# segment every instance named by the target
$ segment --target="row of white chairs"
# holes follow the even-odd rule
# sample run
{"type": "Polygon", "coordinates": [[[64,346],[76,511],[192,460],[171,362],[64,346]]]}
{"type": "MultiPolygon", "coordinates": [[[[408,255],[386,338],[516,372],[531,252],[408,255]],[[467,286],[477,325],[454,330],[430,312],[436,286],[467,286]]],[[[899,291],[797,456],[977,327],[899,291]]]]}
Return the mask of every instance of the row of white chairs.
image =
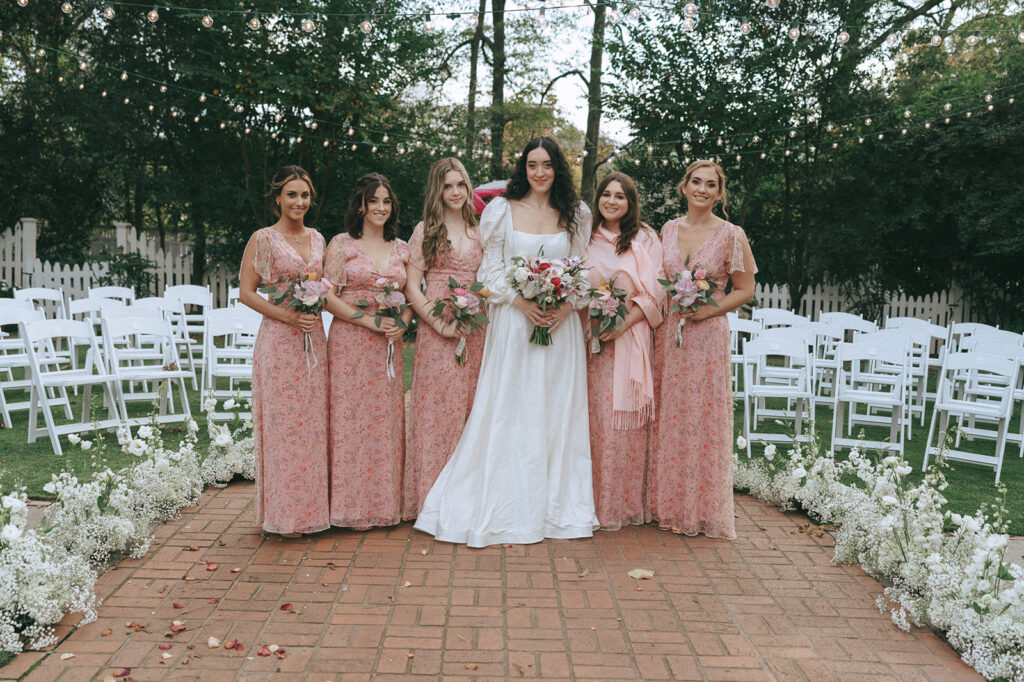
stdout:
{"type": "Polygon", "coordinates": [[[1024,418],[1017,433],[1008,430],[1017,404],[1024,403],[1024,335],[974,323],[955,324],[947,328],[911,318],[891,319],[881,331],[872,323],[844,313],[825,314],[815,323],[785,311],[755,312],[756,320],[744,320],[730,315],[729,322],[733,337],[734,382],[742,369],[743,390],[736,393],[744,405],[744,433],[749,457],[752,441],[792,442],[789,435],[758,431],[760,422],[772,417],[792,420],[797,440],[805,440],[802,422],[812,418],[818,403],[833,409],[831,442],[833,450],[858,445],[903,452],[905,440],[911,437],[911,419],[919,414],[923,425],[929,400],[932,408],[924,465],[943,446],[939,441],[953,422],[960,428],[946,452],[951,459],[993,466],[998,482],[1007,441],[1017,443],[1024,457],[1024,418]],[[889,438],[865,442],[853,436],[854,426],[889,424],[889,438]],[[966,449],[965,442],[980,439],[995,441],[994,455],[966,449]],[[938,383],[935,393],[926,393],[930,368],[938,368],[938,383]],[[935,339],[942,341],[938,355],[928,353],[935,339]],[[822,396],[825,385],[829,388],[829,399],[822,396]],[[768,407],[769,400],[786,407],[768,407]]]}

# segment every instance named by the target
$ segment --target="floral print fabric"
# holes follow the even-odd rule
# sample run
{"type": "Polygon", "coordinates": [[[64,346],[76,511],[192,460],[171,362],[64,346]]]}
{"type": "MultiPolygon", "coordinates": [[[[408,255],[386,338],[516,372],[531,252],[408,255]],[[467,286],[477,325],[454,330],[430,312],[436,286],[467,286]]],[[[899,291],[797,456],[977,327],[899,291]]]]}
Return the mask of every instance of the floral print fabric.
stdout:
{"type": "MultiPolygon", "coordinates": [[[[330,525],[360,528],[398,523],[401,519],[402,474],[405,454],[402,343],[395,342],[393,361],[396,378],[389,379],[386,372],[388,339],[382,334],[335,317],[330,329],[328,348],[330,359],[330,525]]],[[[373,262],[350,235],[343,233],[331,240],[324,261],[328,280],[341,285],[341,299],[354,306],[360,299],[371,302],[366,314],[372,318],[375,308],[373,297],[383,292],[376,280],[387,277],[404,289],[409,252],[406,242],[396,239],[387,265],[383,272],[378,272],[373,262]]]]}
{"type": "MultiPolygon", "coordinates": [[[[311,333],[312,351],[317,366],[309,370],[306,363],[303,333],[280,321],[264,316],[254,347],[252,405],[256,471],[256,521],[264,530],[275,533],[316,532],[329,527],[327,430],[328,426],[328,376],[327,343],[322,324],[311,333]]],[[[255,268],[264,284],[293,279],[303,270],[323,274],[324,240],[318,231],[310,230],[311,261],[307,264],[278,231],[264,227],[254,235],[256,246],[255,268]]]]}
{"type": "MultiPolygon", "coordinates": [[[[483,353],[485,330],[472,331],[467,342],[467,363],[460,367],[455,360],[455,350],[459,340],[441,336],[428,324],[421,323],[418,329],[411,391],[410,434],[406,455],[402,517],[407,520],[417,518],[429,490],[455,448],[472,405],[483,353]]],[[[461,255],[450,249],[438,254],[429,270],[422,254],[423,226],[421,222],[415,229],[409,243],[409,263],[425,272],[426,296],[430,302],[449,294],[448,278],[452,277],[465,286],[474,281],[483,255],[479,241],[475,236],[465,254],[461,255]]]]}

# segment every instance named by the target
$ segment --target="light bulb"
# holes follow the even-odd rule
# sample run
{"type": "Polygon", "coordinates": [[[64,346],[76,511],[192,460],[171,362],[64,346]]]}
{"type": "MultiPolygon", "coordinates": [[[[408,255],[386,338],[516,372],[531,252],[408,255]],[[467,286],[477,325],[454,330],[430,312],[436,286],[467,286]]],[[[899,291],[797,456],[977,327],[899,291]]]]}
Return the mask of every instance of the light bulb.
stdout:
{"type": "Polygon", "coordinates": [[[985,102],[991,102],[993,99],[993,95],[992,97],[991,93],[986,93],[984,97],[985,102]]]}
{"type": "Polygon", "coordinates": [[[833,142],[831,146],[832,146],[833,149],[837,149],[838,147],[838,142],[833,142]]]}
{"type": "Polygon", "coordinates": [[[353,143],[350,148],[352,152],[357,150],[357,145],[353,143]]]}
{"type": "Polygon", "coordinates": [[[318,124],[316,121],[312,121],[309,126],[312,130],[314,130],[318,129],[318,124]]]}
{"type": "Polygon", "coordinates": [[[943,106],[943,108],[946,112],[947,111],[951,110],[952,105],[948,102],[946,102],[943,106]]]}
{"type": "Polygon", "coordinates": [[[756,144],[760,142],[761,138],[757,135],[755,134],[751,139],[752,143],[756,144]]]}
{"type": "Polygon", "coordinates": [[[780,0],[766,0],[766,4],[768,8],[773,9],[774,9],[778,8],[780,4],[780,0]]]}
{"type": "Polygon", "coordinates": [[[471,13],[466,15],[465,19],[467,26],[471,29],[476,29],[478,22],[478,17],[476,13],[471,13]]]}
{"type": "Polygon", "coordinates": [[[79,62],[79,66],[80,70],[86,70],[88,65],[87,64],[84,60],[79,62]]]}
{"type": "Polygon", "coordinates": [[[691,149],[691,145],[687,142],[684,142],[682,146],[683,151],[688,151],[691,149]]]}
{"type": "Polygon", "coordinates": [[[872,120],[870,117],[864,120],[864,124],[867,126],[871,126],[873,121],[872,120]]]}
{"type": "Polygon", "coordinates": [[[388,134],[384,134],[384,135],[381,142],[386,143],[389,141],[389,137],[388,134]]]}
{"type": "Polygon", "coordinates": [[[743,35],[747,35],[752,31],[752,27],[749,21],[745,17],[740,25],[740,30],[743,35]]]}
{"type": "Polygon", "coordinates": [[[889,32],[885,39],[885,43],[890,46],[896,45],[898,41],[896,34],[892,32],[889,32]]]}
{"type": "Polygon", "coordinates": [[[1012,96],[1011,98],[1008,99],[1008,103],[1011,104],[1013,104],[1015,100],[1012,96]]]}
{"type": "Polygon", "coordinates": [[[17,4],[21,7],[25,7],[29,4],[29,0],[17,0],[17,4]]]}
{"type": "Polygon", "coordinates": [[[662,159],[662,166],[667,166],[668,164],[668,159],[662,159]]]}
{"type": "Polygon", "coordinates": [[[202,25],[207,28],[211,28],[214,24],[214,20],[210,14],[206,12],[201,20],[202,25]]]}
{"type": "Polygon", "coordinates": [[[741,157],[738,153],[735,158],[737,163],[741,162],[741,157]]]}
{"type": "Polygon", "coordinates": [[[797,131],[795,130],[790,130],[789,133],[789,137],[791,138],[795,138],[797,134],[797,131]]]}
{"type": "Polygon", "coordinates": [[[835,129],[835,125],[831,122],[829,122],[826,126],[826,130],[829,132],[833,132],[835,129]]]}
{"type": "Polygon", "coordinates": [[[545,24],[547,19],[546,14],[546,8],[541,6],[539,13],[537,17],[537,24],[545,24]]]}
{"type": "Polygon", "coordinates": [[[851,36],[849,32],[844,28],[839,34],[837,38],[839,43],[843,45],[847,44],[850,40],[851,36]]]}
{"type": "Polygon", "coordinates": [[[765,159],[767,155],[765,152],[761,152],[760,154],[760,158],[763,159],[765,159]]]}
{"type": "Polygon", "coordinates": [[[618,24],[621,20],[621,16],[618,10],[613,7],[609,9],[607,16],[609,22],[613,24],[618,24]]]}
{"type": "Polygon", "coordinates": [[[948,117],[947,116],[944,120],[944,123],[948,125],[950,123],[951,119],[948,117]]]}
{"type": "Polygon", "coordinates": [[[251,130],[251,128],[247,127],[245,129],[244,127],[244,132],[246,135],[250,134],[251,130]]]}
{"type": "Polygon", "coordinates": [[[884,134],[880,133],[877,137],[878,140],[882,140],[884,138],[884,134]]]}
{"type": "Polygon", "coordinates": [[[686,16],[683,23],[683,28],[688,31],[693,29],[695,27],[696,21],[693,16],[686,16]]]}
{"type": "Polygon", "coordinates": [[[128,77],[128,76],[127,72],[122,72],[121,76],[120,74],[120,79],[123,81],[127,81],[128,77]]]}
{"type": "Polygon", "coordinates": [[[366,34],[370,33],[372,29],[372,25],[369,20],[364,19],[359,25],[360,28],[363,33],[366,34]]]}
{"type": "Polygon", "coordinates": [[[689,158],[688,156],[683,158],[683,164],[685,165],[689,165],[690,161],[690,156],[689,158]]]}
{"type": "Polygon", "coordinates": [[[720,147],[725,143],[723,141],[720,137],[716,139],[716,145],[720,147]]]}
{"type": "Polygon", "coordinates": [[[238,113],[243,113],[244,111],[244,107],[240,104],[239,104],[235,106],[235,112],[238,113]]]}
{"type": "Polygon", "coordinates": [[[376,145],[373,145],[371,148],[371,152],[374,153],[376,153],[378,149],[376,145]]]}
{"type": "Polygon", "coordinates": [[[351,126],[347,128],[346,134],[349,136],[353,136],[355,131],[354,130],[351,126]]]}
{"type": "Polygon", "coordinates": [[[154,5],[152,9],[147,13],[147,19],[152,23],[156,23],[159,19],[159,15],[158,6],[154,5]]]}
{"type": "Polygon", "coordinates": [[[104,91],[101,92],[101,97],[107,97],[108,92],[104,90],[104,91]]]}
{"type": "Polygon", "coordinates": [[[226,128],[226,123],[222,121],[219,125],[219,128],[223,130],[224,129],[226,128]]]}
{"type": "Polygon", "coordinates": [[[73,8],[71,4],[65,0],[60,6],[62,12],[66,14],[70,14],[73,8]]]}
{"type": "Polygon", "coordinates": [[[1022,43],[1024,43],[1024,30],[1020,30],[1017,34],[1017,40],[1022,43]]]}
{"type": "Polygon", "coordinates": [[[271,137],[272,139],[276,139],[277,137],[277,133],[276,131],[271,133],[271,137]]]}
{"type": "Polygon", "coordinates": [[[800,30],[798,26],[794,24],[789,28],[788,33],[788,37],[792,40],[797,40],[800,35],[800,30]]]}
{"type": "Polygon", "coordinates": [[[640,10],[637,5],[633,4],[628,11],[629,16],[633,19],[637,19],[640,15],[640,10]]]}
{"type": "Polygon", "coordinates": [[[902,128],[901,131],[901,135],[906,135],[908,131],[908,129],[906,128],[902,128]]]}
{"type": "Polygon", "coordinates": [[[200,119],[201,118],[197,115],[193,117],[193,121],[196,123],[198,123],[200,119]]]}
{"type": "Polygon", "coordinates": [[[926,122],[924,127],[927,129],[930,129],[931,127],[931,122],[926,122]]]}
{"type": "Polygon", "coordinates": [[[201,103],[206,102],[207,98],[207,97],[204,92],[203,94],[200,95],[199,100],[201,103]]]}
{"type": "Polygon", "coordinates": [[[247,22],[248,27],[252,30],[259,30],[261,27],[261,22],[259,18],[259,14],[257,11],[247,22]]]}
{"type": "Polygon", "coordinates": [[[295,142],[297,144],[301,144],[302,142],[302,138],[303,137],[300,136],[296,137],[295,142]]]}
{"type": "Polygon", "coordinates": [[[162,94],[167,92],[167,86],[165,85],[161,85],[159,88],[159,90],[162,94]]]}
{"type": "Polygon", "coordinates": [[[942,38],[938,32],[933,32],[929,40],[929,44],[934,47],[939,46],[942,42],[942,38]]]}
{"type": "Polygon", "coordinates": [[[903,113],[904,118],[910,118],[912,114],[911,110],[909,109],[905,109],[903,113]]]}
{"type": "Polygon", "coordinates": [[[812,153],[816,152],[816,146],[812,145],[809,147],[809,151],[812,153]]]}
{"type": "Polygon", "coordinates": [[[686,2],[686,4],[684,7],[684,14],[687,16],[694,16],[698,14],[698,8],[695,2],[686,2]]]}
{"type": "Polygon", "coordinates": [[[115,16],[115,10],[112,4],[108,2],[106,6],[104,7],[103,12],[104,17],[109,20],[113,19],[115,16]]]}
{"type": "Polygon", "coordinates": [[[279,122],[282,120],[283,116],[282,114],[278,113],[274,115],[274,118],[275,122],[279,122]]]}
{"type": "Polygon", "coordinates": [[[634,159],[634,164],[635,166],[639,166],[640,164],[640,160],[638,159],[634,159]]]}
{"type": "Polygon", "coordinates": [[[858,137],[858,143],[861,143],[861,145],[864,141],[864,137],[860,136],[862,137],[858,137]]]}
{"type": "Polygon", "coordinates": [[[155,108],[154,105],[150,104],[147,108],[150,112],[154,111],[155,108]]]}
{"type": "Polygon", "coordinates": [[[329,146],[329,142],[328,140],[324,140],[322,147],[326,148],[329,146]]]}
{"type": "Polygon", "coordinates": [[[128,104],[130,103],[130,99],[126,97],[123,101],[124,104],[128,104]]]}
{"type": "Polygon", "coordinates": [[[450,149],[453,154],[457,152],[457,145],[455,145],[453,144],[450,148],[450,149]]]}
{"type": "Polygon", "coordinates": [[[972,114],[972,112],[968,111],[965,115],[966,118],[971,118],[972,114]]]}
{"type": "Polygon", "coordinates": [[[792,151],[790,149],[786,149],[785,152],[784,152],[787,157],[791,156],[792,151]]]}
{"type": "Polygon", "coordinates": [[[991,111],[994,109],[994,105],[993,104],[989,104],[987,107],[988,112],[989,111],[991,111]]]}
{"type": "Polygon", "coordinates": [[[305,32],[310,33],[314,31],[315,25],[311,17],[308,16],[301,21],[301,27],[305,32]]]}
{"type": "Polygon", "coordinates": [[[979,41],[979,36],[976,30],[969,36],[966,41],[968,45],[973,46],[977,45],[979,41]]]}

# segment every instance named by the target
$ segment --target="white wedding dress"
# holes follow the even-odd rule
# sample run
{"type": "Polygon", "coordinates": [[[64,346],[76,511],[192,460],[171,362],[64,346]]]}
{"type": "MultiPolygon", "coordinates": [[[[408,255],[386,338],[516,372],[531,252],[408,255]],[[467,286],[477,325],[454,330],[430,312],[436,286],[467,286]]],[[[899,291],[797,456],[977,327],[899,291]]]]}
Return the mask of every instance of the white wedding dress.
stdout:
{"type": "Polygon", "coordinates": [[[479,230],[485,254],[477,277],[491,290],[488,325],[475,401],[456,449],[429,492],[414,527],[445,541],[480,547],[500,543],[534,543],[546,538],[588,538],[599,526],[594,507],[590,456],[585,347],[579,315],[572,314],[551,333],[552,346],[544,347],[529,342],[533,324],[509,303],[516,297],[503,274],[512,256],[544,255],[551,258],[582,256],[591,232],[589,211],[581,204],[577,234],[571,245],[567,232],[544,236],[515,231],[506,199],[496,198],[484,209],[479,230]]]}

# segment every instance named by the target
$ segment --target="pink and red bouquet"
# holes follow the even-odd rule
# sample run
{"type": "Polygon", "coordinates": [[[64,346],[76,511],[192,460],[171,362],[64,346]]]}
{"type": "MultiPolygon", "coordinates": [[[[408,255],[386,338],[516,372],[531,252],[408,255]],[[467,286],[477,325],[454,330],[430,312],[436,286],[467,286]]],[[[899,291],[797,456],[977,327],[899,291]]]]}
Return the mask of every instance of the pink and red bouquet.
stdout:
{"type": "MultiPolygon", "coordinates": [[[[457,330],[466,334],[474,330],[482,329],[489,321],[483,310],[483,302],[490,294],[481,282],[474,282],[464,288],[455,278],[448,277],[449,295],[436,300],[431,314],[448,322],[452,322],[457,330]]],[[[466,347],[466,336],[461,336],[455,354],[458,365],[463,366],[467,362],[466,347]]]]}
{"type": "MultiPolygon", "coordinates": [[[[543,311],[560,305],[569,299],[586,295],[588,291],[587,275],[588,271],[583,267],[583,261],[580,257],[558,258],[552,259],[543,257],[542,252],[539,256],[526,258],[517,255],[511,258],[511,264],[506,269],[506,280],[515,291],[525,299],[535,301],[543,311]]],[[[552,343],[548,327],[535,326],[529,342],[549,347],[552,343]]]]}
{"type": "MultiPolygon", "coordinates": [[[[375,325],[379,328],[384,318],[392,318],[400,329],[407,330],[408,326],[402,318],[402,314],[410,305],[397,282],[384,278],[378,278],[374,284],[383,290],[373,297],[377,307],[373,314],[375,325]]],[[[394,352],[394,342],[389,338],[387,349],[387,375],[388,379],[396,378],[393,364],[394,352]]],[[[362,317],[372,303],[362,298],[354,304],[360,309],[352,315],[353,319],[362,317]]]]}
{"type": "Polygon", "coordinates": [[[590,349],[593,354],[600,354],[601,348],[600,334],[618,328],[624,321],[628,313],[626,303],[628,296],[625,291],[614,286],[614,277],[611,281],[603,280],[598,287],[589,290],[590,301],[588,308],[591,323],[590,338],[590,349]]]}
{"type": "MultiPolygon", "coordinates": [[[[298,273],[296,280],[288,280],[271,284],[265,284],[259,287],[259,291],[268,295],[269,301],[274,304],[289,307],[299,312],[318,316],[325,306],[327,293],[332,289],[332,285],[327,279],[322,277],[316,271],[308,270],[298,273]]],[[[309,333],[304,333],[304,349],[306,356],[308,372],[318,365],[315,355],[310,363],[311,339],[309,333]]]]}
{"type": "MultiPolygon", "coordinates": [[[[688,260],[682,271],[676,273],[674,280],[659,279],[671,303],[669,312],[687,312],[696,310],[704,305],[719,307],[712,294],[721,287],[698,262],[691,267],[688,260]]],[[[681,318],[677,329],[676,340],[677,347],[681,346],[682,336],[682,329],[685,324],[686,318],[681,318]]]]}

